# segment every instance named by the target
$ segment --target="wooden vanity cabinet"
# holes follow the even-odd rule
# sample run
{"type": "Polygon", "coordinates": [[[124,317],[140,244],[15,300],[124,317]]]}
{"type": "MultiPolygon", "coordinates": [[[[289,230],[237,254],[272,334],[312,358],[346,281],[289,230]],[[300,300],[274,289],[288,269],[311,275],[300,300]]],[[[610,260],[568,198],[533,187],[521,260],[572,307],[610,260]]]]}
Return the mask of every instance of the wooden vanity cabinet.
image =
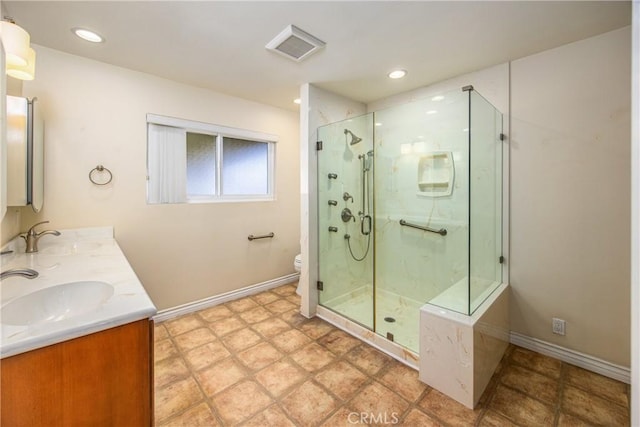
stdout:
{"type": "Polygon", "coordinates": [[[0,360],[0,425],[13,427],[24,426],[143,426],[148,427],[153,425],[153,321],[145,319],[6,358],[0,360]]]}

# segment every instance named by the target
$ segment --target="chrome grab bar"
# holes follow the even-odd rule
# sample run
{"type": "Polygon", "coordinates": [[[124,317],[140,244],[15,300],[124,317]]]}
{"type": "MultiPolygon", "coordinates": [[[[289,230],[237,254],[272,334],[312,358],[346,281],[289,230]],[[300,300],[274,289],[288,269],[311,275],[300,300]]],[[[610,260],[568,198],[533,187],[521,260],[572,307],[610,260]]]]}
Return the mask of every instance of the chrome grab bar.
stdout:
{"type": "Polygon", "coordinates": [[[272,238],[276,235],[272,232],[268,233],[269,234],[258,236],[250,235],[248,236],[248,240],[251,241],[259,239],[270,238],[272,238]]]}
{"type": "Polygon", "coordinates": [[[412,228],[439,234],[442,236],[446,236],[447,234],[447,230],[443,228],[442,228],[438,230],[431,228],[414,224],[409,223],[402,219],[399,222],[401,226],[406,226],[412,228]]]}

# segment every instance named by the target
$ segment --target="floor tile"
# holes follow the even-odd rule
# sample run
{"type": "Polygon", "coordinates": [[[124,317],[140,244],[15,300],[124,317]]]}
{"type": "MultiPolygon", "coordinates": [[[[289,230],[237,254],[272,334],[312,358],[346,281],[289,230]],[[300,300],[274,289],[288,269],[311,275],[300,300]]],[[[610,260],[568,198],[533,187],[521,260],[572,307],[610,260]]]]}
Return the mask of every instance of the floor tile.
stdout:
{"type": "Polygon", "coordinates": [[[578,418],[572,415],[567,414],[562,411],[559,416],[558,423],[558,427],[592,427],[592,424],[578,418]]]}
{"type": "Polygon", "coordinates": [[[155,400],[155,418],[156,422],[161,422],[170,417],[194,405],[204,399],[196,382],[191,376],[187,378],[173,383],[164,388],[156,389],[154,394],[155,400]]]}
{"type": "Polygon", "coordinates": [[[317,339],[317,342],[325,347],[333,353],[340,356],[346,353],[355,347],[361,344],[362,342],[344,331],[337,329],[317,339]]]}
{"type": "Polygon", "coordinates": [[[303,370],[289,362],[285,360],[274,363],[260,371],[255,376],[256,379],[272,396],[277,398],[296,384],[300,382],[306,377],[307,373],[303,370]]]}
{"type": "Polygon", "coordinates": [[[232,311],[224,305],[218,305],[213,307],[205,309],[199,312],[198,311],[199,316],[208,322],[212,322],[230,317],[234,314],[232,311]]]}
{"type": "Polygon", "coordinates": [[[558,426],[629,425],[627,385],[519,347],[510,345],[474,412],[419,381],[417,372],[319,318],[308,319],[300,314],[298,297],[292,284],[156,324],[154,330],[155,417],[157,426],[250,426],[271,427],[379,425],[432,426],[552,426],[556,421],[558,426]]]}
{"type": "Polygon", "coordinates": [[[505,367],[501,375],[501,382],[506,385],[538,399],[552,406],[559,400],[559,381],[554,379],[516,365],[505,367]]]}
{"type": "Polygon", "coordinates": [[[249,328],[241,329],[228,334],[220,339],[224,344],[227,347],[232,351],[236,352],[241,351],[254,345],[258,343],[262,339],[259,335],[249,328]]]}
{"type": "Polygon", "coordinates": [[[209,366],[227,357],[231,354],[219,340],[211,342],[185,353],[185,358],[195,371],[197,371],[209,366]]]}
{"type": "Polygon", "coordinates": [[[270,340],[277,348],[286,353],[289,353],[298,349],[310,343],[311,339],[306,335],[296,329],[291,329],[287,331],[275,336],[270,340]]]}
{"type": "Polygon", "coordinates": [[[274,336],[282,333],[287,330],[291,329],[291,326],[279,318],[275,317],[251,325],[251,327],[259,333],[267,338],[270,338],[274,336]]]}
{"type": "Polygon", "coordinates": [[[208,405],[203,402],[179,415],[173,417],[159,425],[159,427],[217,427],[221,425],[212,413],[208,405]]]}
{"type": "Polygon", "coordinates": [[[297,308],[294,304],[290,302],[285,299],[279,299],[264,306],[265,308],[274,313],[280,314],[291,310],[297,308]]]}
{"type": "Polygon", "coordinates": [[[259,306],[254,300],[249,297],[245,297],[237,300],[231,301],[224,304],[232,311],[238,313],[243,312],[259,306]]]}
{"type": "Polygon", "coordinates": [[[295,285],[285,285],[272,289],[272,292],[281,296],[284,296],[291,295],[295,294],[297,286],[295,285]]]}
{"type": "Polygon", "coordinates": [[[154,383],[155,387],[161,388],[170,383],[175,381],[189,377],[191,374],[184,361],[181,357],[175,357],[166,359],[154,364],[154,383]]]}
{"type": "Polygon", "coordinates": [[[245,378],[247,373],[241,365],[233,360],[233,358],[228,358],[211,367],[198,372],[195,375],[203,390],[208,397],[212,396],[235,384],[245,378]]]}
{"type": "Polygon", "coordinates": [[[338,361],[315,375],[316,381],[323,385],[335,395],[344,400],[350,399],[356,392],[369,378],[349,363],[345,361],[338,361]]]}
{"type": "Polygon", "coordinates": [[[337,407],[338,401],[328,394],[318,385],[311,381],[307,381],[284,398],[282,399],[281,404],[286,413],[295,421],[297,426],[312,426],[317,425],[337,407]]]}
{"type": "Polygon", "coordinates": [[[154,327],[154,342],[159,342],[169,338],[169,335],[166,328],[163,324],[155,324],[154,327]]]}
{"type": "Polygon", "coordinates": [[[360,346],[355,348],[345,355],[345,358],[353,364],[363,370],[369,375],[375,375],[388,363],[392,360],[392,358],[370,346],[362,343],[360,346]]]}
{"type": "Polygon", "coordinates": [[[198,317],[192,314],[172,319],[163,323],[163,324],[167,329],[172,336],[176,336],[191,330],[199,328],[204,326],[204,322],[198,317]]]}
{"type": "Polygon", "coordinates": [[[428,415],[432,415],[441,420],[446,420],[447,424],[454,426],[465,426],[474,425],[481,412],[481,409],[472,410],[452,399],[435,389],[431,389],[422,399],[419,403],[420,408],[425,411],[428,415]]]}
{"type": "Polygon", "coordinates": [[[267,291],[268,292],[264,292],[251,296],[251,297],[254,301],[261,305],[264,305],[274,301],[280,298],[280,295],[267,291]]]}
{"type": "Polygon", "coordinates": [[[427,385],[418,379],[418,372],[415,370],[397,361],[392,361],[384,373],[380,378],[380,382],[390,389],[411,402],[416,401],[428,387],[427,385]]]}
{"type": "Polygon", "coordinates": [[[621,406],[628,407],[627,385],[620,382],[572,365],[567,365],[566,370],[566,376],[565,380],[570,384],[589,392],[609,400],[621,406]]]}
{"type": "Polygon", "coordinates": [[[242,426],[245,427],[265,427],[269,426],[278,427],[296,427],[279,406],[274,404],[258,414],[242,426]]]}
{"type": "Polygon", "coordinates": [[[362,425],[359,413],[353,411],[345,407],[342,407],[337,411],[328,419],[323,423],[322,422],[321,427],[344,427],[362,425]]]}
{"type": "Polygon", "coordinates": [[[296,294],[294,294],[287,296],[285,299],[292,303],[296,307],[300,307],[301,303],[301,298],[300,296],[296,294]]]}
{"type": "Polygon", "coordinates": [[[511,361],[519,365],[550,377],[555,378],[559,378],[561,369],[562,362],[556,359],[519,347],[515,347],[510,356],[511,361]]]}
{"type": "Polygon", "coordinates": [[[273,316],[273,313],[263,307],[259,306],[254,308],[238,314],[239,317],[247,323],[250,324],[256,323],[267,319],[273,316]]]}
{"type": "Polygon", "coordinates": [[[562,410],[569,414],[578,416],[589,422],[600,425],[606,425],[625,426],[629,425],[629,421],[627,409],[595,395],[566,384],[563,391],[562,410]]]}
{"type": "Polygon", "coordinates": [[[280,318],[292,326],[297,327],[308,320],[307,318],[300,314],[300,310],[298,308],[285,312],[280,315],[280,318]]]}
{"type": "Polygon", "coordinates": [[[332,331],[338,329],[321,319],[315,317],[305,322],[300,324],[298,328],[312,339],[317,339],[326,334],[332,331]]]}
{"type": "MultiPolygon", "coordinates": [[[[416,409],[412,409],[402,422],[402,425],[410,426],[431,427],[441,427],[443,426],[440,422],[433,418],[427,415],[423,412],[416,409]]],[[[391,424],[397,424],[399,423],[391,422],[391,424]]]]}
{"type": "Polygon", "coordinates": [[[166,339],[161,341],[157,341],[154,345],[154,360],[157,362],[167,358],[173,357],[178,355],[178,350],[170,339],[166,339]]]}
{"type": "Polygon", "coordinates": [[[195,329],[177,336],[174,339],[179,349],[183,351],[187,351],[205,344],[216,340],[216,338],[211,332],[208,328],[198,328],[200,329],[195,329]]]}
{"type": "Polygon", "coordinates": [[[377,418],[383,417],[385,419],[400,418],[409,406],[408,402],[381,384],[375,381],[364,387],[349,404],[349,407],[359,413],[365,413],[377,418]]]}
{"type": "Polygon", "coordinates": [[[246,327],[246,323],[244,323],[239,317],[233,316],[214,321],[214,322],[209,323],[208,327],[219,337],[225,336],[225,335],[241,328],[246,327]]]}
{"type": "Polygon", "coordinates": [[[480,427],[517,427],[517,425],[501,415],[489,409],[483,416],[480,421],[478,425],[480,427]]]}
{"type": "Polygon", "coordinates": [[[263,410],[272,403],[272,399],[264,392],[260,388],[254,381],[245,381],[236,385],[213,397],[212,401],[216,409],[227,425],[235,425],[250,418],[255,414],[263,410]]]}
{"type": "Polygon", "coordinates": [[[249,369],[253,371],[259,370],[273,363],[283,357],[283,354],[270,344],[266,342],[262,342],[237,354],[237,358],[249,369]]]}
{"type": "Polygon", "coordinates": [[[309,372],[314,372],[327,365],[335,359],[334,355],[323,347],[314,342],[290,355],[296,363],[309,372]]]}
{"type": "Polygon", "coordinates": [[[489,408],[499,413],[513,422],[519,425],[537,427],[542,426],[553,425],[555,417],[553,408],[542,403],[522,393],[499,384],[495,393],[489,404],[489,408]]]}

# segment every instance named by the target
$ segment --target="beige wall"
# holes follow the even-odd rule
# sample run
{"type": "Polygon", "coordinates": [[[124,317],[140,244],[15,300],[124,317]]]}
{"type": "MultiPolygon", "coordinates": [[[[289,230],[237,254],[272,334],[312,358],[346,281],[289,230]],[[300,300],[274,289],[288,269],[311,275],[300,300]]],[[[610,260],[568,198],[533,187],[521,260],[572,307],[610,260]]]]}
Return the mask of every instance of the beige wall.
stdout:
{"type": "Polygon", "coordinates": [[[117,240],[157,307],[162,309],[190,302],[293,273],[293,260],[299,249],[299,168],[298,113],[272,107],[70,55],[42,47],[36,47],[38,60],[36,80],[24,83],[23,96],[39,98],[45,119],[46,158],[45,163],[45,204],[42,213],[36,216],[26,208],[22,210],[22,229],[41,219],[51,220],[51,228],[69,228],[114,225],[117,240]],[[147,112],[279,135],[276,149],[276,201],[244,203],[146,205],[146,116],[147,112]],[[113,172],[113,184],[101,187],[90,184],[88,172],[100,163],[113,172]],[[249,242],[247,235],[275,232],[275,238],[249,242]]]}
{"type": "Polygon", "coordinates": [[[630,60],[630,27],[605,34],[514,61],[511,68],[511,283],[512,287],[511,318],[512,331],[626,366],[630,360],[630,60]],[[552,334],[552,316],[567,320],[566,337],[552,334]]]}

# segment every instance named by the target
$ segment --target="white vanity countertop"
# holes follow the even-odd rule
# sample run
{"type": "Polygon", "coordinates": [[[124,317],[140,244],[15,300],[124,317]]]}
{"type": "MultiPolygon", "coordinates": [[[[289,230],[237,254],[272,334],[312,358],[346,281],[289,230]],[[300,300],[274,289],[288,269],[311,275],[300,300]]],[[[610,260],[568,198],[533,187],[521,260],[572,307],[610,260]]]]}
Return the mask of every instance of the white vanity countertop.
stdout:
{"type": "MultiPolygon", "coordinates": [[[[156,314],[157,310],[114,238],[112,227],[60,230],[61,236],[43,235],[38,242],[39,252],[26,255],[24,240],[18,237],[5,246],[2,250],[14,250],[12,254],[2,255],[2,272],[14,268],[32,268],[40,274],[36,279],[13,276],[0,281],[0,320],[2,317],[2,308],[8,303],[25,295],[61,284],[82,281],[103,281],[114,287],[113,295],[98,308],[59,320],[33,323],[28,325],[11,325],[0,321],[1,333],[0,340],[0,357],[6,357],[151,317],[156,314]]],[[[40,231],[48,228],[40,226],[40,231]]]]}

